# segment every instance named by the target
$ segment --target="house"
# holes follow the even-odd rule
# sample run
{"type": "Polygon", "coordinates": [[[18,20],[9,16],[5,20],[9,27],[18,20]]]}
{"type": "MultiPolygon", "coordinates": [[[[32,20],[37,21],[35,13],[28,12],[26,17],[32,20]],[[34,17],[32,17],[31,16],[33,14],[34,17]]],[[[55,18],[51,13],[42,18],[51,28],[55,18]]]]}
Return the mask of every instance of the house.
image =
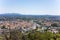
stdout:
{"type": "Polygon", "coordinates": [[[50,29],[47,31],[54,33],[58,33],[58,30],[56,29],[50,29]]]}

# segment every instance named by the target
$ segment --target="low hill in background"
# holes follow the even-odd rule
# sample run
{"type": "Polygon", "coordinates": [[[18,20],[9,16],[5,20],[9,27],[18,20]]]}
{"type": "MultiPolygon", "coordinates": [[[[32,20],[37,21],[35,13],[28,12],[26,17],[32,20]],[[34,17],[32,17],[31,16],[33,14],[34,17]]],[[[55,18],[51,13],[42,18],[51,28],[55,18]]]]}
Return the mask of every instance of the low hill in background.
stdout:
{"type": "Polygon", "coordinates": [[[6,13],[4,14],[0,14],[0,20],[9,20],[22,19],[41,19],[48,20],[46,19],[53,20],[60,20],[60,16],[54,15],[26,15],[15,13],[6,13]]]}

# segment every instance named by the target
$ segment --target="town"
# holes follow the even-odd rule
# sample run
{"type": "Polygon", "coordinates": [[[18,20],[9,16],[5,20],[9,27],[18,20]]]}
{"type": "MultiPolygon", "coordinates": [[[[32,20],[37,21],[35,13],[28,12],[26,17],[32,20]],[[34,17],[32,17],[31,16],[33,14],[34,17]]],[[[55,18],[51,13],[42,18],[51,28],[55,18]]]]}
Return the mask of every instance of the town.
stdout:
{"type": "Polygon", "coordinates": [[[34,30],[34,29],[38,28],[39,31],[43,30],[44,32],[46,30],[51,32],[54,33],[52,32],[56,33],[59,32],[60,28],[60,22],[49,22],[51,21],[47,22],[44,22],[40,21],[40,22],[36,20],[35,21],[33,20],[27,21],[21,20],[18,20],[14,21],[0,21],[0,34],[3,30],[1,29],[4,28],[8,30],[9,29],[13,30],[14,29],[21,29],[19,30],[23,32],[24,31],[25,32],[30,30],[34,30]],[[39,23],[38,24],[38,22],[39,22],[39,23]]]}
{"type": "MultiPolygon", "coordinates": [[[[46,33],[47,36],[47,33],[51,33],[49,35],[52,34],[54,37],[50,38],[50,40],[52,40],[57,38],[57,40],[59,40],[59,38],[60,36],[58,35],[58,38],[55,36],[54,35],[60,34],[60,19],[57,19],[56,17],[59,17],[59,16],[53,16],[51,17],[51,16],[49,16],[47,17],[46,15],[44,16],[44,15],[42,16],[41,15],[39,16],[39,15],[35,15],[35,16],[34,15],[31,17],[31,15],[29,16],[28,15],[23,15],[23,16],[22,15],[19,15],[19,17],[17,17],[17,15],[14,14],[13,16],[10,15],[9,17],[4,15],[4,16],[0,16],[1,19],[0,19],[0,35],[1,35],[1,38],[2,40],[10,40],[11,38],[10,37],[15,35],[15,36],[18,35],[18,33],[20,34],[21,33],[23,34],[23,36],[27,36],[30,35],[31,32],[33,32],[34,33],[37,32],[36,35],[38,32],[41,32],[39,33],[40,36],[40,33],[42,33],[43,36],[43,32],[45,34],[46,33]],[[11,19],[10,19],[10,16],[11,16],[11,19]],[[14,17],[14,15],[16,16],[14,17]],[[12,33],[14,34],[12,35],[12,33]],[[15,18],[13,19],[13,18],[15,18]],[[4,19],[2,20],[2,19],[4,19]],[[19,32],[17,33],[17,32],[19,32]],[[27,18],[28,17],[28,18],[27,18]],[[16,32],[16,33],[15,33],[16,32]],[[17,34],[16,33],[17,33],[17,34]],[[55,37],[56,37],[56,38],[55,37]]],[[[21,39],[21,40],[28,40],[28,39],[21,39]]],[[[14,39],[11,40],[15,40],[15,37],[14,37],[14,39]]],[[[47,39],[49,40],[48,38],[46,39],[47,40],[47,39]]],[[[19,38],[18,40],[20,40],[19,38]]],[[[36,37],[34,36],[34,37],[36,37]]],[[[31,40],[33,40],[31,39],[31,40]]],[[[17,36],[18,37],[18,36],[17,36]]],[[[23,37],[22,37],[23,38],[23,37]]],[[[25,37],[24,38],[25,38],[25,37]]],[[[35,38],[34,38],[35,39],[35,38]]],[[[38,39],[38,38],[37,38],[38,39]]],[[[17,40],[17,39],[16,39],[17,40]]],[[[43,39],[42,40],[43,40],[43,39]]]]}

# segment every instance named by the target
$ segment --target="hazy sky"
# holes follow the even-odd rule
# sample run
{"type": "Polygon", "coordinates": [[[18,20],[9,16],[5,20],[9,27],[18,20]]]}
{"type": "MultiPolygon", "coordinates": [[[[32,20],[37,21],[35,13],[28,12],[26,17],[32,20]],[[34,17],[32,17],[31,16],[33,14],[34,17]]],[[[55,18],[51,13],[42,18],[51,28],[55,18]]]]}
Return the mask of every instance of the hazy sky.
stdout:
{"type": "Polygon", "coordinates": [[[29,14],[34,15],[32,14],[37,15],[60,15],[60,0],[0,0],[0,14],[3,13],[18,13],[25,14],[29,14]]]}

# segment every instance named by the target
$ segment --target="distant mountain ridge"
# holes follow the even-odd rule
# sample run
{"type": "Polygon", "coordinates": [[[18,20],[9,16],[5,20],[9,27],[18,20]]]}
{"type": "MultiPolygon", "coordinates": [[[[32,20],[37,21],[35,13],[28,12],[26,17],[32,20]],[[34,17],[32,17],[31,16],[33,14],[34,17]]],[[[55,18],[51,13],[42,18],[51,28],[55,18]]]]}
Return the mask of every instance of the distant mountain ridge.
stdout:
{"type": "Polygon", "coordinates": [[[5,14],[0,14],[0,16],[22,16],[20,15],[29,16],[47,16],[45,17],[52,16],[58,16],[56,15],[27,15],[16,13],[3,13],[5,14]]]}
{"type": "Polygon", "coordinates": [[[4,14],[0,14],[0,16],[19,16],[23,14],[13,13],[6,13],[4,14]]]}
{"type": "Polygon", "coordinates": [[[0,14],[0,20],[4,19],[2,20],[6,19],[7,20],[8,19],[10,20],[15,19],[13,20],[17,19],[21,19],[19,18],[24,19],[22,18],[29,19],[39,19],[39,18],[52,20],[60,20],[60,16],[54,15],[25,15],[17,13],[7,13],[3,14],[0,14]]]}

